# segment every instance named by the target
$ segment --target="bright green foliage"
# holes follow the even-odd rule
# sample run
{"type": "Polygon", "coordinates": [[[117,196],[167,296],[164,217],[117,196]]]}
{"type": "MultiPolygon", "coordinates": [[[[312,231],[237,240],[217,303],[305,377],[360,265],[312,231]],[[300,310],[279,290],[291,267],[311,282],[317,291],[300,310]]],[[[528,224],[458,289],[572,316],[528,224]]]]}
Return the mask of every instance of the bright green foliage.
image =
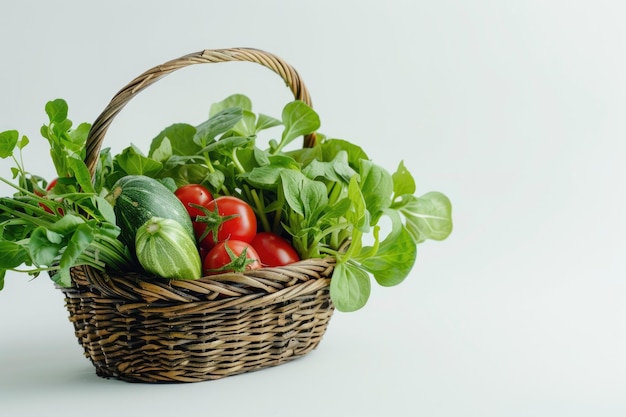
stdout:
{"type": "MultiPolygon", "coordinates": [[[[14,173],[20,182],[19,195],[28,197],[27,202],[15,199],[2,203],[0,215],[1,244],[19,260],[29,263],[59,261],[62,252],[70,252],[60,266],[80,262],[102,233],[88,225],[107,225],[107,239],[118,232],[111,209],[98,196],[105,195],[119,178],[129,175],[145,175],[156,179],[171,189],[190,183],[202,184],[216,196],[232,195],[243,199],[254,208],[261,229],[289,237],[302,258],[334,256],[337,261],[330,287],[332,300],[339,311],[356,311],[365,305],[370,294],[372,277],[381,286],[396,286],[408,276],[416,260],[417,245],[429,239],[444,240],[452,231],[451,203],[446,196],[438,192],[430,192],[417,197],[415,180],[402,161],[393,173],[372,161],[361,147],[346,140],[327,137],[317,131],[320,127],[320,119],[316,112],[303,102],[295,101],[286,104],[279,118],[253,113],[251,99],[239,94],[212,105],[207,120],[197,125],[178,123],[165,128],[151,142],[146,155],[134,144],[113,156],[107,148],[103,151],[92,183],[83,168],[85,124],[72,131],[64,102],[56,100],[45,106],[51,122],[41,130],[51,144],[51,156],[63,181],[63,207],[71,213],[86,213],[69,233],[55,232],[51,227],[60,217],[40,209],[32,192],[42,181],[26,173],[20,165],[14,173]],[[312,148],[288,150],[295,139],[316,131],[317,141],[312,148]],[[24,219],[4,208],[36,215],[36,224],[23,225],[24,219]],[[33,251],[24,242],[24,237],[40,249],[33,251]],[[260,146],[262,135],[268,146],[260,146]],[[390,226],[383,229],[383,218],[390,226]]],[[[7,158],[28,142],[14,131],[0,132],[0,157],[7,158]]],[[[15,262],[0,258],[0,287],[6,270],[16,268],[15,262]]],[[[54,212],[56,202],[47,200],[54,212]]]]}

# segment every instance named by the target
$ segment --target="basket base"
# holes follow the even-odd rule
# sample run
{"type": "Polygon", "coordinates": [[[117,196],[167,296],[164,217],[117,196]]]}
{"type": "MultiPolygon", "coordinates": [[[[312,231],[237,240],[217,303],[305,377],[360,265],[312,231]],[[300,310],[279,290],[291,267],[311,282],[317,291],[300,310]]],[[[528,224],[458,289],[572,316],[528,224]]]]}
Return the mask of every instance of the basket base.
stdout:
{"type": "Polygon", "coordinates": [[[207,311],[207,302],[188,303],[182,308],[169,302],[159,302],[147,304],[136,304],[128,309],[128,302],[98,296],[83,288],[64,288],[65,303],[79,343],[84,348],[85,356],[95,365],[97,376],[132,382],[167,383],[196,382],[213,380],[283,364],[307,354],[318,346],[325,332],[334,310],[326,287],[285,301],[243,309],[236,307],[207,311]]]}

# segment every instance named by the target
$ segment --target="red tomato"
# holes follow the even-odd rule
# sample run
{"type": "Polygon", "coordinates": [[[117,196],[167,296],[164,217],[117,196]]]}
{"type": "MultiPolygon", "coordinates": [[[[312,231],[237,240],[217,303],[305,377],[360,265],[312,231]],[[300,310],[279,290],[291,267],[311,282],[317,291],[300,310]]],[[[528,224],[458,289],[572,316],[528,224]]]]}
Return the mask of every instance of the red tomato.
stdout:
{"type": "Polygon", "coordinates": [[[59,178],[55,178],[51,181],[50,181],[46,188],[46,192],[47,190],[48,192],[54,188],[57,183],[58,179],[59,178]]]}
{"type": "MultiPolygon", "coordinates": [[[[41,197],[45,197],[55,186],[57,184],[58,178],[54,178],[53,180],[49,182],[45,189],[45,194],[43,194],[34,189],[35,194],[41,197]]],[[[53,212],[48,206],[43,203],[39,202],[39,206],[49,213],[53,214],[53,212]]],[[[60,206],[57,210],[60,215],[62,216],[64,215],[64,211],[60,206]]],[[[59,198],[55,201],[60,202],[63,200],[59,198]]]]}
{"type": "Polygon", "coordinates": [[[230,271],[242,272],[245,270],[252,270],[261,268],[258,255],[254,249],[249,243],[237,240],[227,240],[219,243],[208,252],[203,262],[203,270],[205,275],[212,275],[230,271]],[[231,254],[227,251],[229,250],[233,253],[231,254]]]}
{"type": "Polygon", "coordinates": [[[199,205],[206,208],[209,202],[213,200],[213,197],[210,191],[200,184],[190,184],[179,187],[175,192],[175,194],[185,207],[193,222],[195,221],[197,215],[198,217],[206,214],[199,208],[194,207],[189,204],[199,205]]]}
{"type": "Polygon", "coordinates": [[[55,186],[57,182],[57,178],[55,178],[45,187],[45,192],[39,190],[44,190],[38,187],[34,187],[33,191],[36,195],[41,197],[45,195],[55,186]]]}
{"type": "MultiPolygon", "coordinates": [[[[207,208],[212,212],[218,211],[220,217],[233,216],[233,217],[216,226],[199,244],[206,249],[210,249],[218,242],[222,242],[228,239],[242,241],[248,243],[252,241],[256,234],[257,230],[257,220],[254,212],[250,206],[244,201],[238,198],[230,196],[223,196],[215,199],[207,204],[207,208]],[[217,242],[216,241],[213,230],[217,230],[217,242]]],[[[198,239],[202,236],[207,226],[199,222],[199,226],[195,229],[198,239]]]]}
{"type": "Polygon", "coordinates": [[[283,266],[300,260],[299,255],[289,241],[276,234],[269,232],[259,232],[252,241],[251,244],[258,254],[261,262],[265,266],[283,266]]]}

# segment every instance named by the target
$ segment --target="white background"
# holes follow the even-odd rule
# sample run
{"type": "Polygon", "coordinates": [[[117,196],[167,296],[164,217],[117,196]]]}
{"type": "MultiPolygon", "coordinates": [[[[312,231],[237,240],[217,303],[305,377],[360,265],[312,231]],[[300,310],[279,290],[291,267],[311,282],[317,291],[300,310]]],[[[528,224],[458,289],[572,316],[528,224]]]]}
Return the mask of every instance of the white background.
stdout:
{"type": "MultiPolygon", "coordinates": [[[[10,416],[146,415],[317,416],[626,416],[626,316],[624,182],[626,79],[624,7],[621,1],[492,0],[280,1],[18,1],[4,1],[0,7],[0,130],[17,129],[32,138],[26,156],[31,171],[53,176],[45,142],[37,135],[46,101],[62,96],[69,102],[71,120],[92,122],[116,91],[142,71],[173,58],[207,48],[250,46],[274,52],[298,68],[309,89],[322,120],[321,132],[360,143],[376,161],[392,171],[402,158],[416,177],[420,193],[438,189],[453,201],[455,229],[448,241],[424,243],[411,276],[399,288],[375,288],[367,306],[357,313],[336,313],[318,350],[297,361],[267,370],[211,382],[181,385],[132,384],[98,378],[77,344],[60,294],[45,275],[31,282],[26,275],[9,274],[0,297],[0,414],[10,416]]],[[[114,122],[105,143],[118,151],[131,142],[144,147],[161,128],[176,121],[202,122],[211,104],[234,92],[250,95],[257,111],[277,116],[291,94],[274,74],[254,64],[199,65],[171,75],[137,97],[114,122]]],[[[0,176],[9,176],[10,161],[1,160],[0,176]]]]}

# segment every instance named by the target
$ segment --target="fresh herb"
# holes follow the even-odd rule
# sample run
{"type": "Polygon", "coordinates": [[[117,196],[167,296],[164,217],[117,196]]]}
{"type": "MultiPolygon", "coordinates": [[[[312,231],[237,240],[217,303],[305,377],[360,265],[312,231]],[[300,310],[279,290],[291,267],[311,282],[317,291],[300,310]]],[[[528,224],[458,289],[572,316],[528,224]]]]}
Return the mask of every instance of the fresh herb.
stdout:
{"type": "Polygon", "coordinates": [[[48,102],[45,109],[50,122],[41,128],[42,136],[50,142],[51,155],[59,177],[53,189],[46,191],[48,181],[27,171],[23,159],[23,152],[30,140],[13,130],[0,133],[0,158],[13,160],[15,165],[12,169],[14,183],[4,178],[0,180],[15,189],[13,196],[0,198],[0,289],[4,284],[4,278],[8,270],[26,273],[37,277],[41,272],[48,271],[55,282],[63,287],[71,284],[70,268],[79,265],[89,265],[100,270],[125,270],[133,267],[133,260],[129,256],[126,248],[117,238],[119,233],[112,207],[103,197],[95,192],[89,172],[83,161],[85,142],[90,125],[82,124],[72,130],[72,123],[67,117],[67,105],[62,99],[48,102]]]}

